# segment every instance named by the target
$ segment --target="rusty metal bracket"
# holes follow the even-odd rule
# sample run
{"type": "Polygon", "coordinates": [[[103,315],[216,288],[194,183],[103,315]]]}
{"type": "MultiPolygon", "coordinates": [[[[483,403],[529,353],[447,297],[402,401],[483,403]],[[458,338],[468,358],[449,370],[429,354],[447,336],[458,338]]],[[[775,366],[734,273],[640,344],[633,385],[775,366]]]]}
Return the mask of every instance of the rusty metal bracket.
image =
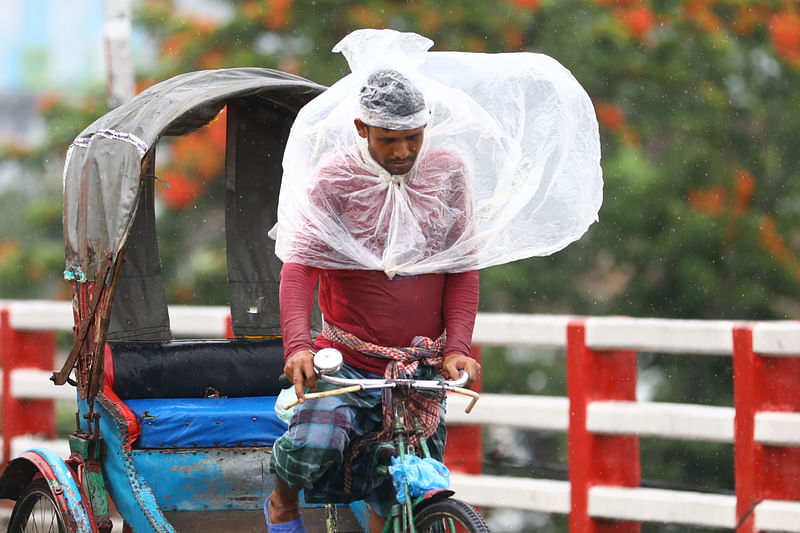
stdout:
{"type": "Polygon", "coordinates": [[[94,398],[100,391],[102,387],[104,362],[103,353],[105,349],[105,338],[107,333],[110,318],[111,300],[114,294],[124,260],[124,255],[126,246],[122,246],[114,269],[106,274],[110,277],[104,282],[107,288],[104,292],[105,301],[100,311],[100,323],[95,341],[94,351],[92,359],[92,365],[86,391],[86,398],[94,398]]]}
{"type": "MultiPolygon", "coordinates": [[[[96,429],[93,435],[81,434],[77,433],[70,436],[70,445],[71,451],[70,462],[74,463],[79,485],[84,494],[84,499],[88,501],[97,526],[98,533],[110,533],[114,526],[109,515],[109,500],[100,464],[100,443],[96,429]]],[[[89,412],[87,417],[95,420],[95,428],[98,426],[97,421],[99,413],[89,412]]]]}
{"type": "MultiPolygon", "coordinates": [[[[86,342],[88,334],[95,319],[96,312],[98,305],[106,291],[106,286],[103,282],[98,290],[96,290],[92,297],[87,314],[83,319],[77,335],[69,354],[65,362],[60,371],[54,372],[50,379],[57,385],[62,385],[67,382],[81,350],[86,342]]],[[[99,279],[105,279],[113,263],[113,254],[109,253],[106,258],[102,273],[99,279]]]]}

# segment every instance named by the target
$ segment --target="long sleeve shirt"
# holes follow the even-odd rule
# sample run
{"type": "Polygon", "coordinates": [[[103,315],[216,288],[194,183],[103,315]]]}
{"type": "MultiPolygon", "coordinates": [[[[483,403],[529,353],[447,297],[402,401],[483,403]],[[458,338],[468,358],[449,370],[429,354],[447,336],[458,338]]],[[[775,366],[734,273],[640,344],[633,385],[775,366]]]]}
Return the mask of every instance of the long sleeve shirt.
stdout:
{"type": "Polygon", "coordinates": [[[449,274],[424,274],[416,276],[396,276],[390,280],[384,272],[363,270],[336,270],[320,269],[296,263],[286,263],[281,271],[280,302],[285,354],[287,358],[301,350],[335,347],[342,352],[345,362],[372,372],[383,373],[388,360],[362,354],[320,336],[312,341],[310,331],[310,320],[315,288],[319,285],[319,304],[325,321],[337,326],[365,341],[388,347],[409,347],[414,336],[425,336],[436,340],[446,329],[447,337],[444,354],[459,353],[468,354],[478,305],[479,279],[478,271],[449,274]]]}

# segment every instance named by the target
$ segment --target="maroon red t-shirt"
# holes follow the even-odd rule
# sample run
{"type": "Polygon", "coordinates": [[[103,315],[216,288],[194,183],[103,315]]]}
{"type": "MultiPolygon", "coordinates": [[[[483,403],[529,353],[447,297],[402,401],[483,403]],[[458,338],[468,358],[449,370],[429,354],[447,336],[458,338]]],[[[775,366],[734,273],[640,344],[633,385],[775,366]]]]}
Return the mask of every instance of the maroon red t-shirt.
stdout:
{"type": "Polygon", "coordinates": [[[319,282],[319,304],[325,321],[341,328],[365,341],[388,347],[409,347],[414,336],[425,336],[436,340],[446,328],[447,338],[444,354],[457,353],[468,354],[478,305],[479,281],[478,271],[449,274],[427,274],[389,279],[384,272],[361,270],[324,270],[296,263],[286,263],[281,270],[280,305],[285,354],[287,358],[302,349],[317,349],[333,346],[341,351],[347,363],[372,372],[383,373],[388,360],[364,355],[320,336],[313,342],[310,333],[310,315],[313,304],[314,290],[319,282]]]}

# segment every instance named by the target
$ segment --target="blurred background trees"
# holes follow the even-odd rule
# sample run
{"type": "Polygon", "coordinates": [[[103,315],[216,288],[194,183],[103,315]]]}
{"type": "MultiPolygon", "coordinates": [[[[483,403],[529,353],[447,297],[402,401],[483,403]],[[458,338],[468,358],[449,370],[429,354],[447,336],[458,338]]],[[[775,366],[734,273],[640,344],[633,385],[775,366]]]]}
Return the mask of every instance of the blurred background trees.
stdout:
{"type": "MultiPolygon", "coordinates": [[[[360,27],[387,27],[424,34],[435,41],[434,49],[481,52],[528,51],[550,54],[569,68],[592,96],[600,120],[606,188],[600,220],[580,242],[549,258],[525,261],[485,271],[482,305],[487,310],[707,318],[771,319],[800,315],[800,233],[791,223],[797,211],[799,156],[792,146],[800,119],[797,88],[800,69],[800,11],[791,0],[606,0],[584,1],[510,0],[478,1],[317,0],[313,2],[282,0],[204,1],[218,6],[213,15],[191,9],[193,2],[133,1],[136,29],[145,35],[155,59],[137,73],[138,90],[178,73],[200,69],[258,65],[292,72],[329,85],[348,72],[343,58],[329,50],[346,33],[360,27]]],[[[30,147],[7,139],[0,144],[0,156],[21,175],[46,175],[42,183],[22,179],[18,188],[37,191],[21,202],[4,193],[3,232],[0,244],[0,286],[5,297],[64,297],[63,288],[48,282],[60,269],[58,253],[42,251],[46,241],[58,241],[58,172],[67,146],[80,130],[106,110],[101,86],[95,94],[79,102],[55,89],[40,95],[37,109],[48,125],[44,142],[30,147]],[[22,275],[43,283],[20,283],[22,275]],[[33,229],[39,239],[26,238],[33,229]]],[[[174,140],[160,167],[162,213],[175,218],[175,243],[185,231],[179,227],[203,191],[214,188],[222,175],[223,118],[194,136],[174,140]]],[[[209,299],[202,290],[177,291],[202,303],[209,299]]]]}
{"type": "MultiPolygon", "coordinates": [[[[483,271],[481,310],[492,311],[721,319],[795,319],[800,317],[800,231],[794,223],[800,211],[800,151],[794,146],[800,126],[800,7],[792,0],[249,0],[196,2],[215,6],[212,16],[189,1],[141,0],[133,3],[135,29],[145,35],[154,59],[137,73],[138,90],[176,74],[199,69],[245,66],[275,67],[329,85],[348,72],[344,58],[329,51],[342,36],[360,27],[387,27],[424,34],[435,41],[434,49],[480,52],[528,51],[550,54],[570,69],[594,100],[601,130],[606,195],[599,220],[580,241],[551,257],[530,259],[483,271]]],[[[44,141],[32,147],[7,140],[0,144],[4,173],[19,177],[0,194],[0,293],[3,298],[66,298],[60,225],[60,168],[67,145],[86,125],[106,111],[102,87],[95,94],[78,102],[55,89],[40,96],[37,109],[48,125],[44,141]]],[[[159,153],[161,243],[173,303],[221,304],[226,302],[222,215],[207,193],[223,194],[224,120],[223,116],[193,136],[169,140],[169,148],[159,153]],[[195,241],[205,234],[212,235],[198,248],[195,241]]],[[[730,360],[722,357],[689,364],[645,353],[639,360],[653,399],[731,404],[730,360]]],[[[563,394],[563,364],[554,364],[550,354],[507,352],[491,360],[506,361],[487,372],[485,389],[522,393],[563,394]]],[[[728,448],[703,448],[690,460],[680,456],[687,448],[643,445],[642,456],[666,465],[658,475],[702,485],[733,488],[728,448]]],[[[513,460],[530,461],[536,454],[525,452],[513,460]]]]}

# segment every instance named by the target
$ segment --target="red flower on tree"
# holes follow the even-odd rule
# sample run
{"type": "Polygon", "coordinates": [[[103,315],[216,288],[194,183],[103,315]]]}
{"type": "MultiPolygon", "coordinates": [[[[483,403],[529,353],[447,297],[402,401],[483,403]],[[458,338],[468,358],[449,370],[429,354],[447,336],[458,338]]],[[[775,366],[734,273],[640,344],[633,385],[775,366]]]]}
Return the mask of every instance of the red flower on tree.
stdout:
{"type": "Polygon", "coordinates": [[[246,18],[250,20],[254,20],[260,18],[263,14],[263,4],[256,0],[247,0],[239,5],[239,10],[246,18]]]}
{"type": "Polygon", "coordinates": [[[793,257],[783,238],[778,233],[776,227],[774,218],[766,214],[761,217],[759,232],[762,247],[771,253],[772,256],[785,263],[789,262],[793,262],[793,257]]]}
{"type": "Polygon", "coordinates": [[[720,185],[716,185],[703,189],[695,189],[690,191],[688,200],[690,207],[696,211],[707,214],[712,217],[716,217],[722,214],[723,209],[726,197],[726,189],[720,185]]]}
{"type": "Polygon", "coordinates": [[[604,101],[595,101],[594,104],[598,122],[603,126],[616,134],[625,142],[632,145],[638,144],[640,140],[638,132],[629,124],[627,123],[625,113],[619,105],[604,101]]]}
{"type": "Polygon", "coordinates": [[[0,242],[0,270],[4,269],[10,263],[19,261],[21,257],[21,250],[19,245],[19,241],[13,238],[6,238],[0,242]]]}
{"type": "Polygon", "coordinates": [[[289,20],[288,16],[292,1],[290,0],[271,0],[268,4],[268,10],[263,20],[265,26],[270,29],[280,29],[286,25],[289,20]]]}
{"type": "Polygon", "coordinates": [[[199,195],[200,184],[189,179],[177,170],[167,170],[161,174],[160,179],[164,185],[163,194],[162,194],[164,202],[172,209],[179,210],[185,209],[194,205],[199,195]]]}
{"type": "Polygon", "coordinates": [[[752,34],[758,26],[766,22],[768,16],[765,8],[746,5],[739,8],[737,16],[733,24],[733,29],[738,36],[747,36],[752,34]]]}
{"type": "Polygon", "coordinates": [[[595,108],[598,120],[598,122],[612,131],[616,132],[621,130],[625,124],[626,121],[624,112],[619,105],[613,104],[609,102],[601,101],[595,102],[595,108]]]}
{"type": "Polygon", "coordinates": [[[518,27],[508,26],[503,31],[503,37],[507,47],[510,50],[521,50],[525,43],[525,38],[523,32],[518,27]]]}
{"type": "Polygon", "coordinates": [[[749,210],[755,188],[756,181],[752,173],[745,169],[739,168],[735,174],[735,197],[733,201],[734,212],[738,215],[742,215],[749,210]]]}
{"type": "Polygon", "coordinates": [[[656,25],[657,21],[655,14],[649,6],[643,2],[632,3],[618,10],[617,15],[620,20],[626,25],[635,38],[640,41],[644,41],[653,27],[656,25]]]}
{"type": "Polygon", "coordinates": [[[205,127],[189,135],[174,139],[170,145],[171,161],[164,169],[157,172],[165,187],[162,195],[167,207],[177,210],[185,209],[194,205],[197,199],[206,189],[212,181],[220,178],[224,163],[226,136],[226,113],[225,109],[205,127]]]}
{"type": "Polygon", "coordinates": [[[708,32],[717,32],[721,30],[722,24],[719,18],[713,10],[713,6],[716,0],[689,0],[684,7],[687,19],[691,20],[702,30],[708,32]]]}
{"type": "Polygon", "coordinates": [[[514,4],[523,9],[535,10],[540,7],[540,0],[513,0],[514,4]]]}
{"type": "Polygon", "coordinates": [[[224,66],[225,59],[224,55],[221,51],[217,50],[213,50],[206,53],[199,57],[198,62],[198,66],[202,69],[212,69],[219,68],[224,66]]]}
{"type": "Polygon", "coordinates": [[[615,5],[622,6],[628,5],[642,1],[640,0],[594,0],[596,4],[605,7],[611,7],[615,5]]]}
{"type": "Polygon", "coordinates": [[[177,60],[182,59],[185,55],[187,46],[191,43],[193,38],[190,32],[185,30],[181,30],[173,33],[164,38],[161,43],[161,54],[177,60]]]}
{"type": "Polygon", "coordinates": [[[770,39],[779,56],[796,66],[800,67],[800,16],[794,9],[790,8],[789,9],[776,13],[770,18],[769,27],[769,33],[770,39]]]}

